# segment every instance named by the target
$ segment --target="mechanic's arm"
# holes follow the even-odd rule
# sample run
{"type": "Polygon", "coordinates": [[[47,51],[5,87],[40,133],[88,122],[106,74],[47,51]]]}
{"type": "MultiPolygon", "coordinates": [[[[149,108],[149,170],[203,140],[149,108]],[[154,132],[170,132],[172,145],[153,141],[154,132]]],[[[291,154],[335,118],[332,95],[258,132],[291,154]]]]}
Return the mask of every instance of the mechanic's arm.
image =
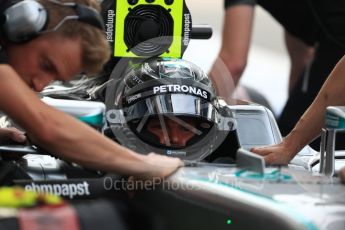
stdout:
{"type": "Polygon", "coordinates": [[[319,135],[324,124],[325,114],[326,107],[331,105],[335,106],[340,105],[345,105],[345,55],[338,63],[329,76],[314,101],[298,122],[295,127],[284,139],[282,143],[273,146],[254,148],[251,150],[254,152],[264,156],[267,163],[279,163],[286,164],[306,145],[319,135]]]}
{"type": "Polygon", "coordinates": [[[297,38],[285,31],[285,41],[287,49],[290,59],[291,63],[290,74],[289,79],[288,92],[291,93],[302,74],[303,71],[311,61],[314,55],[314,49],[313,47],[306,44],[301,40],[297,38]]]}
{"type": "Polygon", "coordinates": [[[25,129],[29,137],[43,148],[56,155],[88,167],[117,172],[123,174],[146,178],[155,177],[165,177],[172,173],[178,167],[182,165],[181,160],[153,154],[149,155],[140,155],[122,146],[103,136],[94,129],[70,116],[51,107],[43,103],[37,96],[22,80],[10,66],[4,65],[0,65],[0,110],[4,112],[16,121],[21,127],[25,129]]]}
{"type": "MultiPolygon", "coordinates": [[[[251,37],[254,12],[254,6],[247,4],[237,4],[226,8],[223,29],[223,33],[221,49],[219,55],[219,57],[226,66],[230,74],[228,77],[227,81],[232,81],[236,86],[246,66],[251,37]]],[[[222,71],[217,67],[217,60],[210,71],[210,76],[214,82],[218,95],[227,98],[231,92],[228,92],[228,88],[224,87],[224,83],[221,78],[222,71]]]]}

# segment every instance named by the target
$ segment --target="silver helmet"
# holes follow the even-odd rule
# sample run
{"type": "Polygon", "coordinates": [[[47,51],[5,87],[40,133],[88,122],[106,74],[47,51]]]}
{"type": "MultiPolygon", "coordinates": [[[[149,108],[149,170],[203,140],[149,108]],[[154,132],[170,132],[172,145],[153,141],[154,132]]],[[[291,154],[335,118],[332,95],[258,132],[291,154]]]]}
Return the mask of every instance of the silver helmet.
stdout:
{"type": "Polygon", "coordinates": [[[107,90],[106,103],[108,108],[107,117],[108,123],[117,139],[122,145],[143,153],[154,152],[190,160],[199,160],[204,158],[217,148],[223,141],[234,124],[229,108],[220,104],[210,80],[206,74],[197,66],[190,62],[181,59],[161,58],[152,58],[147,60],[134,63],[128,63],[128,67],[123,70],[120,79],[118,72],[112,75],[114,84],[110,84],[107,90]]]}

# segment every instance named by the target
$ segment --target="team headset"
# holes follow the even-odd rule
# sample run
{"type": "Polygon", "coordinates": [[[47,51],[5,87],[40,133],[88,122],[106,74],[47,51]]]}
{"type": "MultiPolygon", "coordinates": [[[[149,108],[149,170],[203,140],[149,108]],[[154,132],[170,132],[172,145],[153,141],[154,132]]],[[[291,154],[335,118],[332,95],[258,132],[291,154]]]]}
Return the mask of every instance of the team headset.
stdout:
{"type": "Polygon", "coordinates": [[[35,37],[44,34],[55,31],[61,27],[67,20],[75,20],[86,23],[102,30],[104,30],[104,24],[101,16],[95,8],[73,2],[62,2],[58,0],[46,0],[57,5],[71,8],[77,13],[74,15],[70,15],[63,18],[54,28],[47,30],[45,28],[48,23],[49,16],[47,10],[38,2],[34,0],[23,0],[10,5],[9,7],[2,11],[2,35],[6,37],[9,41],[19,43],[26,42],[35,37]]]}

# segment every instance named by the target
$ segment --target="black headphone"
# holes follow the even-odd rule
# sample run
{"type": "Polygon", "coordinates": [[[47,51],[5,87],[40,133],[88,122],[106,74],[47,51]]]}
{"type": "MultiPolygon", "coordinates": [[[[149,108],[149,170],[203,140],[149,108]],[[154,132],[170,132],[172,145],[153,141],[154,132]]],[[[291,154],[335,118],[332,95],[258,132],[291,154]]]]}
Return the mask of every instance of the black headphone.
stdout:
{"type": "Polygon", "coordinates": [[[10,42],[25,42],[39,35],[57,30],[66,20],[77,20],[89,24],[102,30],[104,30],[104,25],[102,17],[97,11],[97,10],[91,7],[73,2],[62,2],[59,0],[47,0],[55,4],[67,7],[74,9],[76,13],[75,15],[67,16],[60,21],[54,28],[45,31],[45,27],[48,21],[48,12],[40,3],[34,0],[23,0],[9,6],[9,7],[2,11],[2,33],[10,42]]]}

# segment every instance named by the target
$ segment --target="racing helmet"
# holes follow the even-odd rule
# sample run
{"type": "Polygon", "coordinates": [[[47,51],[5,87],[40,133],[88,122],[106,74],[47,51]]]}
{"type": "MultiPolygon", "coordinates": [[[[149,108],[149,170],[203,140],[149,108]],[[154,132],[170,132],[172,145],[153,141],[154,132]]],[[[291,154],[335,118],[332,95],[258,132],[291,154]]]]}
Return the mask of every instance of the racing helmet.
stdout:
{"type": "Polygon", "coordinates": [[[108,108],[107,119],[117,140],[127,147],[143,153],[154,152],[190,160],[199,160],[206,157],[222,143],[228,133],[232,129],[234,124],[231,113],[227,107],[220,104],[210,79],[199,67],[192,63],[181,59],[163,58],[151,58],[144,61],[130,62],[120,78],[116,75],[115,85],[113,89],[107,89],[111,99],[106,102],[108,108]]]}

